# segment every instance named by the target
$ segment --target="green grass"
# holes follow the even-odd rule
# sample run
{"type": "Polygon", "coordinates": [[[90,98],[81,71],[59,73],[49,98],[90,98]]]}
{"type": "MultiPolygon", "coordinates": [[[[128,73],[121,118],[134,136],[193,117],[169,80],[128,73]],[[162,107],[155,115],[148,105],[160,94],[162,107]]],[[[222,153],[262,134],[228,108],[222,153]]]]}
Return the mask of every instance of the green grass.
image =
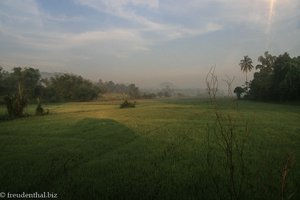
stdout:
{"type": "MultiPolygon", "coordinates": [[[[209,169],[206,162],[208,125],[212,130],[216,122],[214,109],[206,100],[186,99],[187,100],[138,101],[136,108],[130,109],[119,109],[119,102],[102,102],[53,104],[43,105],[50,110],[50,115],[38,117],[35,116],[8,121],[0,121],[0,191],[20,193],[25,192],[53,192],[58,193],[60,199],[214,199],[218,197],[210,174],[212,170],[222,170],[222,166],[217,166],[216,169],[209,169]]],[[[287,154],[293,154],[295,161],[289,173],[286,189],[286,196],[294,194],[291,199],[299,199],[300,177],[300,106],[283,105],[241,101],[237,105],[225,100],[221,100],[218,109],[225,115],[229,115],[233,118],[236,125],[238,134],[243,132],[246,121],[249,125],[249,135],[247,143],[245,158],[249,169],[249,185],[243,199],[280,199],[280,171],[287,154]]],[[[221,187],[222,199],[230,199],[226,190],[226,173],[218,179],[221,187]]],[[[30,105],[25,111],[33,115],[35,107],[30,105]]],[[[215,157],[222,159],[222,152],[216,150],[215,157]]],[[[0,113],[5,113],[4,108],[0,108],[0,113]]]]}

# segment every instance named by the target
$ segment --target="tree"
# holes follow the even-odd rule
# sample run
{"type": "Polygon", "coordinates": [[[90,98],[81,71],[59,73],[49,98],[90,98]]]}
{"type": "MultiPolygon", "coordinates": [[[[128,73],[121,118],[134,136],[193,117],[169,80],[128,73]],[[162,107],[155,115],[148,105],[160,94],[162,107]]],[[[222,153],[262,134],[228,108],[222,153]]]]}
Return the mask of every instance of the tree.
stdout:
{"type": "Polygon", "coordinates": [[[236,94],[238,99],[241,99],[241,95],[246,91],[241,87],[239,86],[234,89],[234,93],[236,94]]]}
{"type": "Polygon", "coordinates": [[[31,68],[27,68],[15,67],[17,68],[13,68],[13,72],[5,74],[5,78],[3,80],[2,76],[2,72],[1,74],[1,78],[4,86],[5,93],[6,91],[6,96],[4,97],[4,101],[6,105],[8,113],[8,114],[10,118],[21,117],[24,115],[23,111],[27,104],[28,99],[32,99],[34,96],[35,87],[37,86],[40,79],[40,75],[39,70],[31,68]]]}
{"type": "Polygon", "coordinates": [[[261,64],[257,65],[256,68],[259,69],[259,72],[254,73],[254,78],[250,84],[250,89],[249,93],[252,99],[256,100],[271,101],[281,101],[300,100],[300,57],[291,58],[288,53],[285,53],[276,57],[271,55],[267,52],[265,52],[264,56],[259,56],[258,60],[261,64]]]}
{"type": "Polygon", "coordinates": [[[95,99],[97,97],[100,90],[97,87],[97,86],[88,80],[84,79],[80,76],[69,74],[64,74],[62,75],[56,75],[55,77],[51,77],[50,80],[43,81],[43,82],[46,86],[45,98],[50,100],[51,101],[86,101],[95,99]]]}
{"type": "Polygon", "coordinates": [[[7,95],[13,95],[17,93],[19,93],[20,87],[25,97],[29,99],[34,99],[36,98],[35,91],[36,88],[39,84],[41,75],[38,69],[28,68],[14,67],[12,73],[7,73],[4,80],[5,84],[5,91],[7,95]]]}
{"type": "Polygon", "coordinates": [[[138,87],[135,86],[135,84],[130,84],[128,87],[128,94],[131,98],[135,98],[134,99],[139,97],[140,95],[138,87]]]}
{"type": "Polygon", "coordinates": [[[1,66],[0,67],[0,95],[6,94],[5,93],[5,87],[6,89],[5,84],[5,79],[4,81],[6,73],[5,72],[1,66]]]}
{"type": "Polygon", "coordinates": [[[250,83],[250,87],[249,85],[250,91],[249,89],[250,98],[256,100],[262,100],[264,101],[269,99],[271,95],[271,91],[270,89],[272,85],[272,78],[270,74],[267,70],[260,70],[260,72],[255,72],[254,74],[254,78],[250,83]]]}
{"type": "Polygon", "coordinates": [[[252,60],[251,58],[246,55],[240,62],[239,64],[243,73],[244,71],[246,74],[246,83],[248,83],[247,73],[251,71],[253,69],[252,60]]]}
{"type": "Polygon", "coordinates": [[[272,100],[296,100],[299,93],[300,81],[299,75],[300,67],[300,63],[298,58],[291,58],[288,53],[284,53],[284,54],[278,56],[273,66],[274,69],[272,75],[272,80],[273,82],[271,90],[272,90],[272,100]]]}
{"type": "Polygon", "coordinates": [[[174,87],[173,83],[169,82],[165,82],[160,84],[161,90],[159,93],[159,96],[164,97],[169,97],[173,96],[174,92],[174,87]]]}
{"type": "Polygon", "coordinates": [[[264,54],[264,56],[259,56],[258,61],[259,62],[261,63],[257,65],[256,64],[256,69],[262,70],[264,69],[268,71],[272,71],[272,68],[274,63],[276,59],[276,56],[272,56],[267,50],[264,54]]]}

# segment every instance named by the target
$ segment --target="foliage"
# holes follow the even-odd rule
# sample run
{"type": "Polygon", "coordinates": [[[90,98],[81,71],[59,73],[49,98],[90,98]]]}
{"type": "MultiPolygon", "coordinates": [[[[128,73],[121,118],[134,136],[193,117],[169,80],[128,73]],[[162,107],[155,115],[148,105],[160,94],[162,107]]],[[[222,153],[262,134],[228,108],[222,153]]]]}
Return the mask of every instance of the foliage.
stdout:
{"type": "Polygon", "coordinates": [[[13,68],[12,72],[4,71],[0,65],[0,95],[7,95],[14,96],[18,91],[18,84],[22,87],[23,94],[29,102],[33,102],[38,97],[42,98],[46,101],[54,102],[75,101],[88,101],[96,99],[100,96],[100,93],[117,93],[124,94],[128,95],[131,99],[135,99],[140,97],[139,88],[134,84],[125,85],[125,84],[114,83],[113,81],[103,82],[100,79],[96,84],[80,76],[75,75],[71,74],[57,74],[53,77],[46,79],[41,79],[40,73],[38,69],[30,68],[23,68],[19,67],[13,68]]]}
{"type": "Polygon", "coordinates": [[[246,83],[248,82],[247,73],[251,71],[253,69],[252,60],[250,57],[246,56],[244,56],[244,58],[240,61],[239,65],[240,65],[242,71],[246,73],[246,83]]]}
{"type": "Polygon", "coordinates": [[[173,96],[174,92],[174,89],[170,86],[172,85],[167,85],[167,84],[158,92],[157,96],[160,97],[168,97],[166,98],[173,96]]]}
{"type": "Polygon", "coordinates": [[[5,87],[6,89],[4,78],[5,80],[6,73],[0,65],[0,95],[6,94],[5,93],[5,87]]]}
{"type": "Polygon", "coordinates": [[[10,73],[9,73],[0,69],[0,95],[13,95],[19,92],[19,84],[22,88],[22,91],[26,97],[26,98],[31,99],[37,97],[36,93],[35,92],[40,80],[40,74],[38,69],[17,67],[12,69],[14,70],[10,73]]]}
{"type": "Polygon", "coordinates": [[[9,114],[9,118],[13,118],[22,117],[24,113],[23,113],[25,106],[26,108],[27,102],[23,94],[20,84],[19,85],[19,92],[13,96],[8,95],[4,97],[4,101],[6,105],[8,116],[9,114]]]}
{"type": "Polygon", "coordinates": [[[38,104],[38,106],[37,106],[35,114],[38,115],[43,115],[44,114],[44,110],[41,105],[42,104],[38,104]]]}
{"type": "Polygon", "coordinates": [[[41,104],[40,99],[41,98],[37,98],[37,100],[38,104],[36,109],[35,112],[36,115],[45,115],[49,114],[49,110],[48,109],[45,111],[41,104]]]}
{"type": "Polygon", "coordinates": [[[258,60],[262,64],[259,64],[255,67],[260,71],[254,73],[254,78],[250,84],[250,89],[249,93],[251,98],[255,100],[272,101],[281,101],[300,100],[300,57],[291,58],[287,52],[277,57],[271,55],[267,52],[265,52],[264,56],[260,56],[258,60]]]}
{"type": "Polygon", "coordinates": [[[61,75],[56,75],[55,77],[51,77],[50,80],[43,80],[44,85],[46,86],[44,92],[44,94],[45,98],[50,100],[51,101],[87,101],[95,99],[97,96],[99,91],[98,88],[93,85],[93,83],[85,79],[84,79],[80,76],[69,74],[65,74],[61,75]]]}
{"type": "Polygon", "coordinates": [[[13,72],[9,73],[4,71],[0,67],[0,94],[5,95],[4,100],[5,105],[6,103],[7,112],[10,118],[14,118],[21,117],[24,115],[23,111],[27,104],[29,98],[31,98],[36,95],[34,94],[35,88],[39,81],[40,77],[39,71],[35,69],[31,68],[23,68],[17,67],[13,68],[13,72]]]}
{"type": "Polygon", "coordinates": [[[129,102],[128,100],[124,100],[120,105],[120,108],[134,108],[136,103],[137,102],[129,102]]]}
{"type": "Polygon", "coordinates": [[[245,89],[239,86],[234,89],[234,93],[235,93],[238,99],[241,99],[241,95],[245,92],[245,89]]]}
{"type": "Polygon", "coordinates": [[[110,81],[104,82],[100,79],[96,84],[100,91],[104,93],[113,93],[128,94],[131,99],[135,99],[140,98],[140,94],[139,89],[136,85],[131,83],[131,84],[128,85],[119,83],[115,83],[112,81],[110,81]]]}
{"type": "Polygon", "coordinates": [[[138,87],[135,86],[135,84],[130,84],[126,87],[128,88],[127,91],[128,94],[131,98],[136,99],[134,98],[139,98],[139,96],[140,96],[138,87]]]}

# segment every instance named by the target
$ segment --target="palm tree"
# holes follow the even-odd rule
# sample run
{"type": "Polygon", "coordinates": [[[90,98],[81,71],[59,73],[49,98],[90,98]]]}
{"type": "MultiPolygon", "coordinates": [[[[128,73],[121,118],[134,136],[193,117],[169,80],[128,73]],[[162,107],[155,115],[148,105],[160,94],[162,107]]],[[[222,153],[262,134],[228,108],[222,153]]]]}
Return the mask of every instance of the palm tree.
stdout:
{"type": "Polygon", "coordinates": [[[246,56],[243,57],[245,58],[241,60],[239,64],[241,68],[242,71],[246,73],[246,83],[248,83],[247,77],[247,73],[251,71],[253,69],[252,60],[250,57],[246,56]]]}

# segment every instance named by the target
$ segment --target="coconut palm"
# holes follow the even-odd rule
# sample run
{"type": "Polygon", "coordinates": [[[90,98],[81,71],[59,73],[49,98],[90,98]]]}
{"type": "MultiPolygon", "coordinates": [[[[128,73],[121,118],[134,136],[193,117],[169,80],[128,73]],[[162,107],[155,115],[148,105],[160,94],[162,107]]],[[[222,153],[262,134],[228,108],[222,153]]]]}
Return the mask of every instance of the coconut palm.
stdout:
{"type": "Polygon", "coordinates": [[[245,58],[241,60],[239,64],[241,68],[242,71],[246,73],[246,83],[248,83],[247,73],[251,71],[253,69],[252,60],[250,57],[246,56],[243,57],[245,58]]]}

